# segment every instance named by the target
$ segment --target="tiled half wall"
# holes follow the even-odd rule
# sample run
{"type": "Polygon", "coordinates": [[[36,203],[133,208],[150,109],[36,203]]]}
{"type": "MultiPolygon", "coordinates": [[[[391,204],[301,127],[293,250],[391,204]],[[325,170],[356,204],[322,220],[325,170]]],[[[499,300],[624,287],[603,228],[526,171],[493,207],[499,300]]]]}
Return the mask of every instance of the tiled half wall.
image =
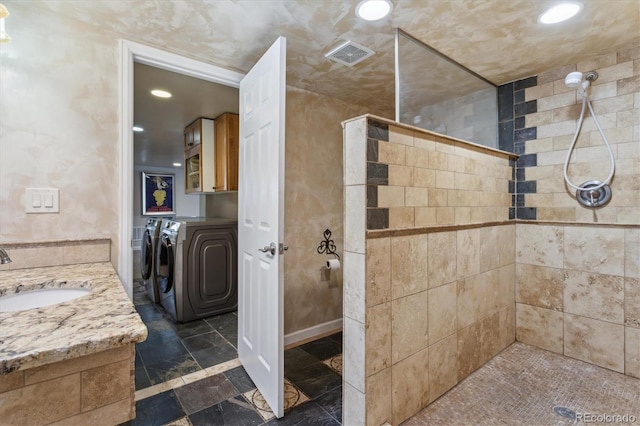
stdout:
{"type": "Polygon", "coordinates": [[[344,338],[344,424],[399,424],[433,401],[515,340],[515,223],[507,219],[510,200],[508,181],[511,176],[510,160],[507,155],[368,116],[345,122],[345,171],[344,338]]]}

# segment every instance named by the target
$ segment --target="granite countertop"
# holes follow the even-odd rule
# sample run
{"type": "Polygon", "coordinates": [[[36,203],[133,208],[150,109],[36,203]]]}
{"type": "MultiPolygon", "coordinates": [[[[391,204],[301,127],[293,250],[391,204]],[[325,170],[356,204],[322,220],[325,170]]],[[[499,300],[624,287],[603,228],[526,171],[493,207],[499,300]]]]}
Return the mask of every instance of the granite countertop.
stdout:
{"type": "Polygon", "coordinates": [[[145,340],[147,336],[147,330],[128,297],[111,263],[94,263],[0,271],[0,296],[32,290],[59,287],[92,287],[92,293],[71,301],[45,307],[15,312],[0,313],[0,375],[78,357],[145,340]]]}

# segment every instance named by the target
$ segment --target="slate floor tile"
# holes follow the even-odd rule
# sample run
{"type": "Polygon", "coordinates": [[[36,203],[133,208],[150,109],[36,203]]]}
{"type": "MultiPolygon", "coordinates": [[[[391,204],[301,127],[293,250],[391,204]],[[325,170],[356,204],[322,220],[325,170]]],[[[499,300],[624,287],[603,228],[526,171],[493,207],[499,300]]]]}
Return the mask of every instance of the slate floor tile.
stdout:
{"type": "Polygon", "coordinates": [[[329,391],[341,385],[342,381],[342,377],[334,372],[327,366],[319,362],[317,362],[303,369],[288,371],[285,367],[285,376],[296,386],[312,399],[324,394],[329,391]]]}
{"type": "Polygon", "coordinates": [[[226,345],[228,343],[220,334],[213,330],[210,330],[210,332],[183,339],[183,343],[188,350],[192,352],[200,350],[213,348],[226,345]]]}
{"type": "Polygon", "coordinates": [[[245,426],[257,426],[263,424],[263,420],[245,399],[239,395],[200,411],[190,415],[189,418],[193,426],[217,426],[222,425],[245,426]]]}
{"type": "Polygon", "coordinates": [[[173,359],[160,362],[146,366],[146,369],[151,385],[162,383],[200,370],[201,368],[190,354],[186,354],[173,359]]]}
{"type": "Polygon", "coordinates": [[[170,390],[159,394],[136,402],[136,418],[130,422],[131,425],[158,426],[174,421],[185,416],[185,413],[176,396],[174,390],[170,390]]]}
{"type": "Polygon", "coordinates": [[[198,363],[203,369],[237,358],[237,350],[227,342],[222,345],[208,348],[191,352],[191,354],[198,363]]]}
{"type": "Polygon", "coordinates": [[[237,347],[238,335],[238,319],[234,312],[211,317],[206,319],[207,323],[217,331],[231,344],[235,347],[237,347]]]}
{"type": "Polygon", "coordinates": [[[151,386],[151,382],[144,367],[139,367],[141,368],[135,368],[135,389],[138,390],[151,386]]]}
{"type": "Polygon", "coordinates": [[[178,358],[189,353],[180,340],[174,340],[162,345],[144,345],[144,341],[143,343],[136,345],[145,366],[152,365],[162,361],[178,358]]]}
{"type": "Polygon", "coordinates": [[[312,400],[291,409],[283,418],[270,420],[267,425],[271,426],[276,425],[293,426],[297,425],[304,426],[337,426],[341,425],[315,402],[312,400]]]}
{"type": "Polygon", "coordinates": [[[342,422],[342,385],[326,393],[315,399],[315,402],[319,405],[338,422],[342,422]]]}
{"type": "Polygon", "coordinates": [[[310,365],[320,361],[299,347],[297,347],[284,351],[284,365],[285,371],[292,371],[305,368],[310,365]]]}
{"type": "Polygon", "coordinates": [[[186,413],[190,415],[197,412],[226,400],[234,396],[238,395],[238,392],[229,380],[222,374],[211,376],[175,389],[175,392],[186,413]]]}
{"type": "Polygon", "coordinates": [[[238,367],[227,371],[223,373],[227,378],[236,388],[240,393],[244,393],[251,390],[256,388],[254,383],[246,372],[243,367],[238,367]]]}
{"type": "Polygon", "coordinates": [[[179,338],[186,338],[206,333],[212,332],[213,328],[203,319],[199,320],[184,323],[173,323],[172,326],[179,338]]]}
{"type": "Polygon", "coordinates": [[[324,360],[334,356],[342,352],[342,343],[327,337],[324,338],[320,339],[304,344],[299,347],[319,360],[324,360]]]}

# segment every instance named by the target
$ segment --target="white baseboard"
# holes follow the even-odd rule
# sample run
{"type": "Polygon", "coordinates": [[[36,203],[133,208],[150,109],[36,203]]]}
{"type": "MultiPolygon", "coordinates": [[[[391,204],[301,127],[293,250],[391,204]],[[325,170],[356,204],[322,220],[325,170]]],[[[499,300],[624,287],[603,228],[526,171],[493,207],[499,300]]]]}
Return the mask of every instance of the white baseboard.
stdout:
{"type": "Polygon", "coordinates": [[[343,319],[341,318],[335,320],[323,323],[304,329],[290,333],[284,336],[284,346],[286,347],[293,344],[310,339],[342,330],[343,319]]]}

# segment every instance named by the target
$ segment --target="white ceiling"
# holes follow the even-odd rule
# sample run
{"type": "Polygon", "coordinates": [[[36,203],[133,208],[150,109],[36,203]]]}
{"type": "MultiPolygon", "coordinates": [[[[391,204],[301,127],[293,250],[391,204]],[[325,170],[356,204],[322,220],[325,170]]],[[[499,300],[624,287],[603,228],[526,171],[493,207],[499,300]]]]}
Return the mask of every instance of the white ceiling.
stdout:
{"type": "MultiPolygon", "coordinates": [[[[400,28],[495,84],[499,85],[621,49],[640,45],[640,0],[581,0],[584,5],[582,12],[572,20],[551,26],[544,26],[535,20],[542,11],[558,0],[392,0],[394,8],[390,16],[376,22],[363,22],[354,15],[358,0],[89,0],[29,0],[28,4],[114,33],[120,37],[154,46],[240,72],[247,72],[273,41],[280,35],[287,37],[287,84],[364,106],[373,113],[394,118],[394,28],[400,28]],[[373,50],[376,54],[352,68],[325,59],[324,54],[345,40],[349,39],[373,50]]],[[[437,81],[437,77],[425,75],[424,78],[437,81]]]]}

